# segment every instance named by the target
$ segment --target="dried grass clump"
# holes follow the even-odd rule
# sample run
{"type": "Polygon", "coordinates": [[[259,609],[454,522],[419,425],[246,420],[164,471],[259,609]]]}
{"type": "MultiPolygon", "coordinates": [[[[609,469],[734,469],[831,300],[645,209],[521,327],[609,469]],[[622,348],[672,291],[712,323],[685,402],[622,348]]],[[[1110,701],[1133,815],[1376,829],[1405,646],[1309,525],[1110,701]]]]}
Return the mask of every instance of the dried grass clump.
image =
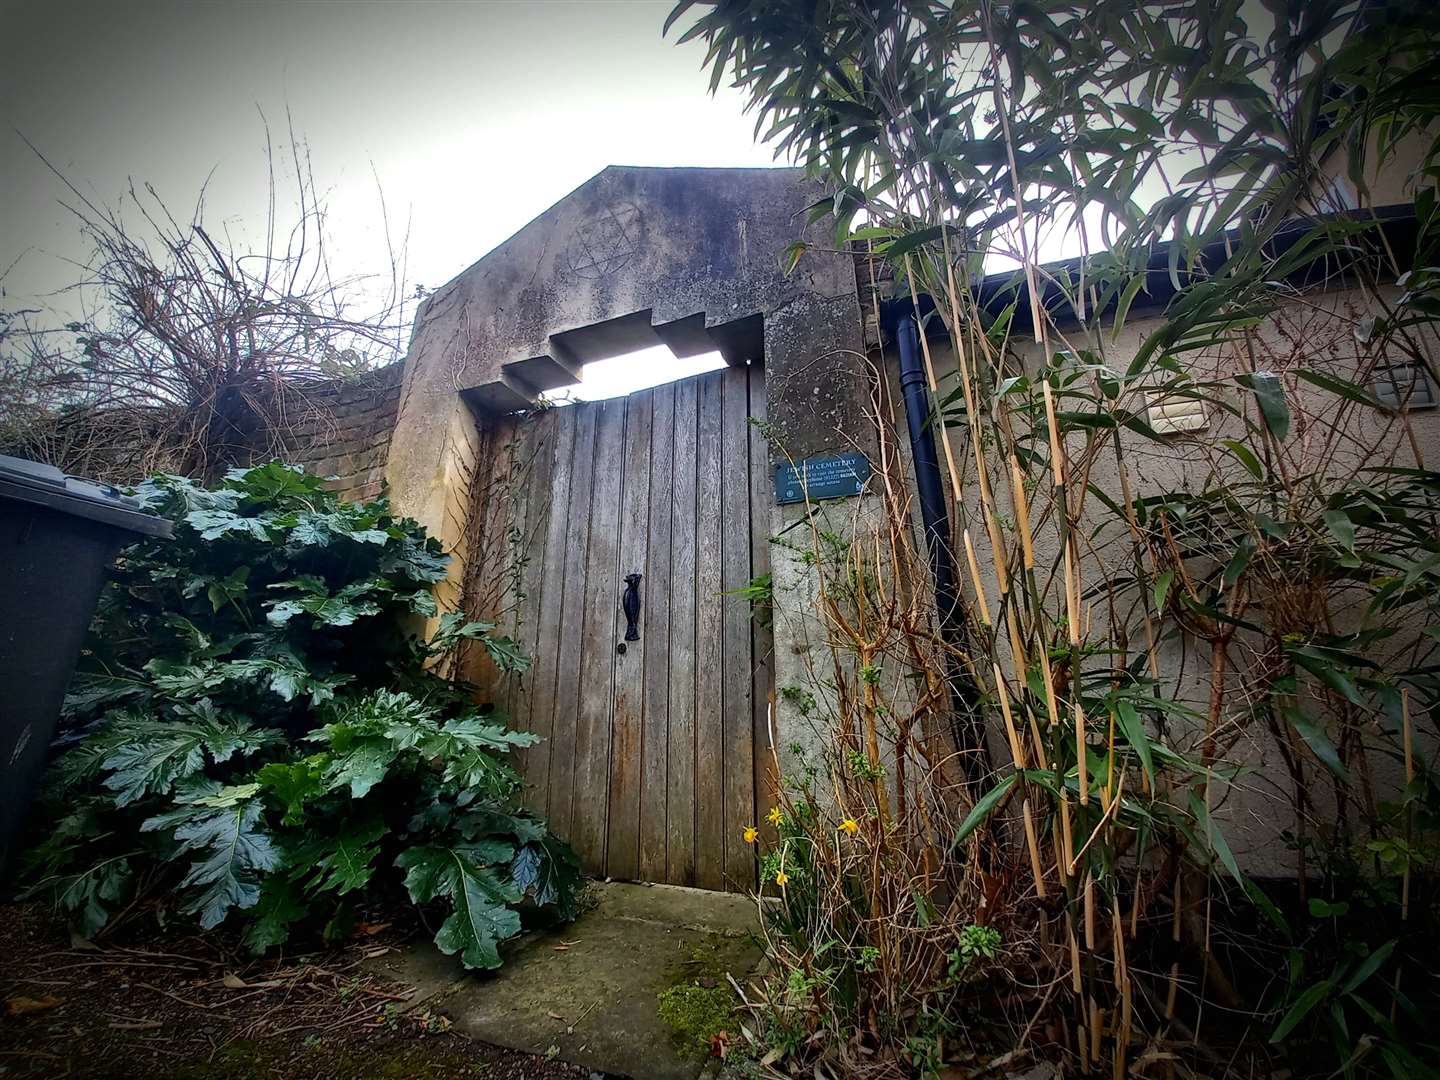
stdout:
{"type": "Polygon", "coordinates": [[[128,483],[160,470],[213,480],[232,467],[287,454],[299,429],[326,422],[314,392],[325,384],[389,362],[402,353],[405,312],[403,246],[382,277],[336,277],[325,252],[328,222],[303,145],[291,134],[289,149],[294,224],[284,225],[273,163],[264,244],[249,249],[206,227],[203,195],[188,217],[177,217],[151,186],[132,187],[119,208],[98,206],[56,171],[69,193],[68,208],[93,249],[83,277],[57,299],[57,311],[11,311],[0,323],[0,450],[52,463],[70,473],[128,483]]]}

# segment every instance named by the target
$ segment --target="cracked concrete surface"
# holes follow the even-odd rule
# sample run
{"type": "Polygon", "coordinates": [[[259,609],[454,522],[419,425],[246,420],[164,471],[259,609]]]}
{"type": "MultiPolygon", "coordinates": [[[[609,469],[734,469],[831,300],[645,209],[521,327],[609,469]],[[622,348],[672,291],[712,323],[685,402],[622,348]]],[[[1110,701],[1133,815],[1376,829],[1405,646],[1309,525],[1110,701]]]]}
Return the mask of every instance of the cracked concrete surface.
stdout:
{"type": "Polygon", "coordinates": [[[441,955],[429,942],[373,961],[376,970],[417,987],[408,1009],[425,1007],[448,1014],[457,1030],[484,1042],[543,1055],[553,1047],[557,1057],[608,1074],[662,1080],[694,1080],[706,1063],[679,1057],[657,1011],[657,994],[686,978],[686,961],[706,945],[738,982],[753,971],[762,954],[754,935],[758,917],[754,902],[744,897],[672,886],[610,883],[592,885],[597,903],[577,921],[557,930],[532,933],[512,945],[499,972],[465,972],[457,958],[441,955]]]}

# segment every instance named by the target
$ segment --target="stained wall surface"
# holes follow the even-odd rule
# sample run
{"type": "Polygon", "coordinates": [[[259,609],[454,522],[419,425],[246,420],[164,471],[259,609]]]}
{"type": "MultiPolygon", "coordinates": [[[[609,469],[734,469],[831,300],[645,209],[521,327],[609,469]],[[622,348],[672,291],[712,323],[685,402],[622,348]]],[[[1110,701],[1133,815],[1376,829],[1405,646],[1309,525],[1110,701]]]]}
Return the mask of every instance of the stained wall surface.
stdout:
{"type": "MultiPolygon", "coordinates": [[[[1376,304],[1358,289],[1329,289],[1301,296],[1252,333],[1249,352],[1217,350],[1186,354],[1186,367],[1197,380],[1224,380],[1248,370],[1269,370],[1279,375],[1294,421],[1285,445],[1290,474],[1299,487],[1320,477],[1363,483],[1366,469],[1389,464],[1406,467],[1440,462],[1440,411],[1428,407],[1399,415],[1344,400],[1299,378],[1301,368],[1364,384],[1387,358],[1367,357],[1354,329],[1376,304]]],[[[1296,830],[1292,784],[1265,724],[1248,716],[1245,674],[1260,644],[1241,633],[1229,644],[1220,715],[1221,770],[1239,766],[1234,779],[1214,782],[1215,816],[1245,870],[1264,877],[1293,874],[1296,857],[1282,835],[1296,830]]],[[[1252,393],[1234,384],[1206,407],[1204,427],[1154,441],[1132,431],[1119,432],[1131,494],[1137,498],[1198,490],[1249,477],[1241,460],[1224,447],[1224,440],[1243,438],[1245,421],[1262,423],[1252,393]]],[[[1183,749],[1199,751],[1212,689],[1210,644],[1193,636],[1169,633],[1158,647],[1158,665],[1163,695],[1194,710],[1193,721],[1172,726],[1169,737],[1183,749]]],[[[1086,540],[1083,588],[1133,573],[1133,549],[1126,525],[1092,495],[1082,510],[1079,530],[1086,540]]],[[[998,586],[975,483],[973,458],[963,426],[950,432],[962,492],[957,504],[942,452],[944,485],[951,494],[956,537],[970,527],[983,583],[992,608],[998,603],[998,586]]],[[[1112,370],[1125,372],[1143,341],[1163,324],[1154,313],[1128,321],[1119,334],[1085,340],[1112,370]]],[[[1119,504],[1125,491],[1114,452],[1106,451],[1087,463],[1089,485],[1119,504]]],[[[1058,571],[1061,551],[1054,519],[1036,525],[1035,551],[1042,582],[1058,571]]],[[[935,337],[928,342],[942,399],[958,387],[958,364],[947,338],[935,337]]],[[[1003,512],[1001,530],[1008,549],[1019,550],[1005,474],[993,460],[988,466],[1003,512]]],[[[1396,799],[1404,783],[1396,764],[1383,754],[1372,756],[1377,798],[1396,799]]],[[[1027,372],[1042,368],[1044,355],[1033,340],[1021,339],[1014,348],[1027,372]]],[[[1101,602],[1086,604],[1084,616],[1094,639],[1102,638],[1108,614],[1101,602]]],[[[1310,792],[1313,820],[1334,811],[1327,784],[1316,783],[1310,792]]],[[[1137,608],[1128,610],[1131,648],[1144,649],[1137,608]]],[[[1066,447],[1073,460],[1082,460],[1083,438],[1074,436],[1066,447]]],[[[1357,627],[1362,610],[1341,604],[1341,617],[1357,627]]],[[[897,441],[907,453],[903,411],[895,417],[897,441]]],[[[1400,658],[1414,638],[1399,635],[1391,649],[1400,658]]],[[[1321,780],[1324,766],[1310,757],[1310,776],[1321,780]]],[[[890,379],[896,378],[893,348],[884,360],[890,379]]],[[[966,598],[974,604],[974,590],[962,565],[966,598]]],[[[992,739],[992,750],[1005,759],[1004,739],[992,739]]],[[[1431,335],[1421,343],[1434,357],[1437,343],[1431,335]]],[[[1307,702],[1314,713],[1324,712],[1320,699],[1307,702]]],[[[1050,483],[1048,474],[1035,475],[1037,487],[1050,483]]]]}

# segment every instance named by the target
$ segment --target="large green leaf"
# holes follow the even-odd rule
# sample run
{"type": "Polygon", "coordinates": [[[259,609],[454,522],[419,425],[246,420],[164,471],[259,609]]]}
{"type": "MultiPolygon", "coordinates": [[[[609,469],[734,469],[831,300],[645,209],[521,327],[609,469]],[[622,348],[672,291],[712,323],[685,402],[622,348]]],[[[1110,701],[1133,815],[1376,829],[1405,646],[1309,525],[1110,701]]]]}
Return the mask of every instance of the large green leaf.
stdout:
{"type": "Polygon", "coordinates": [[[238,534],[243,538],[263,542],[269,541],[269,531],[264,521],[258,518],[243,516],[224,509],[196,510],[185,517],[185,522],[200,533],[204,540],[215,540],[230,534],[238,534]]]}
{"type": "Polygon", "coordinates": [[[515,886],[538,905],[553,908],[561,919],[570,920],[578,914],[576,903],[583,880],[579,858],[569,845],[552,837],[547,836],[526,844],[517,851],[511,864],[511,878],[515,886]]]}
{"type": "Polygon", "coordinates": [[[271,874],[262,881],[259,899],[251,913],[253,918],[244,935],[246,945],[258,953],[288,940],[291,925],[306,917],[308,906],[299,883],[288,874],[271,874]]]}
{"type": "Polygon", "coordinates": [[[345,674],[322,677],[315,676],[299,658],[292,654],[272,657],[256,657],[231,661],[220,666],[219,671],[227,677],[259,681],[288,703],[301,695],[308,695],[311,705],[317,705],[334,698],[336,689],[354,680],[354,676],[345,674]]]}
{"type": "Polygon", "coordinates": [[[255,797],[259,785],[226,789],[213,784],[200,785],[184,795],[178,808],[143,822],[142,831],[169,830],[181,854],[195,854],[189,871],[180,882],[182,893],[181,911],[198,915],[201,927],[210,929],[222,922],[231,910],[252,908],[260,898],[260,876],[280,866],[280,851],[260,825],[264,802],[255,797]]]}
{"type": "Polygon", "coordinates": [[[64,714],[68,716],[82,715],[109,708],[149,694],[149,683],[135,675],[115,672],[77,672],[68,685],[64,702],[64,714]]]}
{"type": "Polygon", "coordinates": [[[453,823],[466,840],[490,836],[512,836],[516,843],[523,845],[544,839],[549,836],[545,822],[523,811],[514,811],[499,806],[489,805],[464,811],[453,823]]]}
{"type": "Polygon", "coordinates": [[[446,579],[450,558],[437,543],[417,541],[407,535],[403,540],[387,545],[377,566],[380,572],[395,577],[402,577],[416,582],[433,584],[446,579]]]}
{"type": "Polygon", "coordinates": [[[48,883],[58,907],[69,915],[74,928],[85,939],[93,938],[107,924],[112,913],[130,893],[134,877],[133,859],[137,852],[128,852],[99,860],[76,873],[62,876],[48,883]]]}
{"type": "Polygon", "coordinates": [[[157,658],[146,665],[145,670],[152,676],[154,688],[174,697],[193,698],[203,697],[224,686],[230,677],[216,662],[203,659],[197,662],[182,662],[166,659],[157,658]]]}
{"type": "Polygon", "coordinates": [[[340,627],[352,625],[359,618],[378,614],[382,607],[374,600],[355,600],[341,596],[310,596],[302,598],[268,602],[269,610],[267,618],[272,625],[283,626],[296,616],[303,613],[314,616],[317,622],[330,626],[340,627]]]}
{"type": "Polygon", "coordinates": [[[467,967],[492,969],[502,964],[497,945],[520,932],[521,926],[519,914],[505,905],[519,899],[514,890],[490,869],[467,869],[461,874],[460,887],[452,897],[456,909],[442,925],[434,938],[438,948],[449,956],[458,953],[467,967]]]}
{"type": "Polygon", "coordinates": [[[497,944],[519,933],[521,926],[519,915],[507,905],[520,901],[523,891],[512,882],[508,873],[501,877],[494,868],[508,865],[514,856],[513,846],[495,841],[483,841],[449,847],[429,846],[409,849],[397,858],[397,865],[406,870],[406,885],[415,904],[448,899],[454,908],[435,936],[436,945],[447,954],[459,954],[466,967],[495,968],[501,963],[497,944]]]}
{"type": "Polygon", "coordinates": [[[116,805],[125,806],[146,796],[171,792],[178,782],[200,773],[208,759],[221,764],[237,753],[250,754],[279,741],[279,732],[248,729],[241,724],[223,721],[207,700],[193,706],[176,708],[181,719],[171,721],[132,717],[122,722],[110,736],[113,747],[103,762],[104,785],[116,793],[116,805]]]}
{"type": "Polygon", "coordinates": [[[306,803],[327,790],[324,780],[324,771],[329,759],[327,755],[320,754],[289,762],[273,762],[262,767],[256,774],[256,779],[284,804],[283,823],[293,825],[303,823],[306,803]]]}
{"type": "Polygon", "coordinates": [[[352,799],[363,798],[376,785],[383,781],[399,753],[395,747],[382,738],[368,738],[354,743],[345,752],[334,754],[325,771],[325,789],[331,791],[347,786],[352,799]]]}
{"type": "Polygon", "coordinates": [[[377,818],[369,818],[358,822],[348,820],[338,835],[318,841],[308,854],[314,859],[313,883],[316,889],[343,894],[365,887],[374,872],[373,862],[379,854],[379,842],[389,831],[384,821],[377,818]]]}

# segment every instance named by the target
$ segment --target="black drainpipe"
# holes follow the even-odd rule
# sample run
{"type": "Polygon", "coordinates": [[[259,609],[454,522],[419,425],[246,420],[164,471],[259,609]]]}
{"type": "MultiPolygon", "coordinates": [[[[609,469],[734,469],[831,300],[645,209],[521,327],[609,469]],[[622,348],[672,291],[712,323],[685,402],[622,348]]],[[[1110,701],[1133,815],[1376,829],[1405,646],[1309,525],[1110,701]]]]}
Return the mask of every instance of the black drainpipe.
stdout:
{"type": "MultiPolygon", "coordinates": [[[[941,637],[951,649],[969,653],[971,647],[965,627],[965,611],[957,589],[955,560],[951,545],[951,527],[933,431],[931,403],[919,339],[920,328],[910,299],[889,302],[882,311],[882,323],[899,350],[900,385],[905,407],[924,533],[933,575],[941,637]]],[[[968,779],[976,784],[985,781],[991,770],[978,703],[978,691],[952,650],[946,657],[946,679],[950,691],[952,710],[951,726],[968,779]]],[[[921,313],[933,310],[933,301],[927,296],[921,298],[921,313]]]]}

